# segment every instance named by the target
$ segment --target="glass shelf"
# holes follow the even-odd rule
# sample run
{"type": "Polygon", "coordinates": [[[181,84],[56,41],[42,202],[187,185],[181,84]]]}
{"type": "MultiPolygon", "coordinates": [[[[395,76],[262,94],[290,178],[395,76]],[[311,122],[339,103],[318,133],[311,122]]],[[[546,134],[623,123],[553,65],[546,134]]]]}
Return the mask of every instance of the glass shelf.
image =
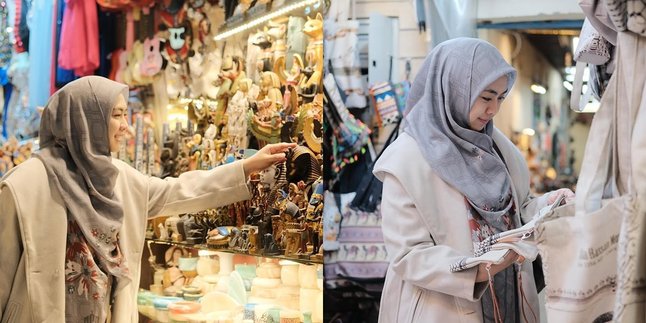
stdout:
{"type": "Polygon", "coordinates": [[[323,264],[323,258],[311,258],[305,255],[303,258],[299,257],[287,256],[279,254],[277,255],[269,255],[265,254],[244,252],[223,248],[216,248],[210,247],[205,244],[192,244],[185,242],[177,242],[165,240],[155,239],[150,239],[146,238],[146,242],[147,241],[158,244],[162,244],[200,250],[204,250],[230,253],[253,256],[257,257],[261,257],[292,261],[305,264],[323,264]]]}

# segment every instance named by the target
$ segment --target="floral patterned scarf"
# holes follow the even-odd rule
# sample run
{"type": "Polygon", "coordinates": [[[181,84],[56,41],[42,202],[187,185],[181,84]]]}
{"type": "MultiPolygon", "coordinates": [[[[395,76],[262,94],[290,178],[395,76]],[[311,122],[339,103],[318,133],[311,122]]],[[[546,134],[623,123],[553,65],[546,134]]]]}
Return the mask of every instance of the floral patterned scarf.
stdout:
{"type": "MultiPolygon", "coordinates": [[[[69,218],[68,223],[67,243],[65,264],[66,308],[66,322],[81,322],[102,323],[106,321],[111,300],[113,278],[106,269],[106,265],[91,248],[77,223],[69,218]]],[[[100,238],[99,230],[92,230],[93,238],[100,238]]],[[[117,243],[115,250],[120,255],[120,249],[117,243]]],[[[126,267],[124,273],[129,273],[126,267]]]]}
{"type": "MultiPolygon", "coordinates": [[[[500,314],[503,322],[509,323],[519,322],[517,288],[516,279],[517,275],[514,266],[511,266],[493,276],[493,291],[485,292],[481,300],[484,322],[496,322],[494,315],[495,311],[495,303],[499,308],[500,314]]],[[[494,234],[515,228],[516,226],[513,220],[513,216],[516,211],[511,192],[501,202],[502,205],[509,205],[508,211],[497,219],[501,223],[492,224],[475,209],[469,200],[465,197],[465,203],[468,210],[468,221],[475,249],[481,241],[494,234]],[[504,230],[497,229],[504,228],[504,230]]]]}

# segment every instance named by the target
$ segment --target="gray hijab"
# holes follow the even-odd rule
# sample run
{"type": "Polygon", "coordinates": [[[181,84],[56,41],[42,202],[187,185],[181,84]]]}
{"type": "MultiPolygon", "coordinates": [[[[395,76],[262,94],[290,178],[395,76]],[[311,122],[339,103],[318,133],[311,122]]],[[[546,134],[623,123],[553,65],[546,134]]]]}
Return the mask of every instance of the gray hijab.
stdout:
{"type": "Polygon", "coordinates": [[[90,245],[110,273],[118,278],[129,278],[123,255],[118,251],[118,234],[122,224],[123,210],[114,193],[114,189],[119,170],[112,165],[109,145],[108,126],[113,107],[119,94],[123,94],[128,99],[128,86],[97,76],[87,76],[69,83],[51,96],[43,112],[40,129],[40,150],[34,154],[44,163],[51,185],[58,189],[67,209],[68,217],[76,222],[90,245]]]}
{"type": "Polygon", "coordinates": [[[506,62],[497,49],[486,41],[470,38],[457,38],[442,43],[435,47],[427,57],[412,86],[407,102],[403,130],[415,139],[419,146],[425,159],[443,180],[465,195],[474,208],[494,227],[505,228],[500,218],[512,206],[509,198],[511,182],[504,163],[495,151],[492,137],[493,129],[493,121],[489,122],[481,132],[471,130],[468,125],[470,109],[483,90],[503,75],[508,75],[508,91],[512,86],[516,77],[516,70],[506,62]]]}

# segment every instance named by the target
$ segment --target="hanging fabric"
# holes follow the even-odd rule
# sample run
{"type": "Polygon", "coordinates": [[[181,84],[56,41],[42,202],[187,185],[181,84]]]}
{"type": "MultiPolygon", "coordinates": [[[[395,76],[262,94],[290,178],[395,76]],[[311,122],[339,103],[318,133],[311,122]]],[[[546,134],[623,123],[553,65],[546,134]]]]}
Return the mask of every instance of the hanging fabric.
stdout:
{"type": "Polygon", "coordinates": [[[327,122],[324,125],[332,132],[331,141],[331,147],[327,151],[331,152],[330,156],[332,163],[331,173],[335,174],[331,180],[332,182],[336,181],[342,168],[357,161],[359,156],[365,154],[365,147],[369,140],[369,130],[361,121],[354,118],[342,101],[333,75],[330,73],[325,76],[323,81],[324,85],[324,92],[329,104],[324,104],[324,116],[327,122]]]}
{"type": "Polygon", "coordinates": [[[76,75],[81,76],[92,75],[99,66],[99,48],[98,39],[99,35],[98,24],[98,18],[96,1],[92,0],[79,0],[67,4],[63,18],[58,60],[60,67],[74,70],[76,75]]]}
{"type": "Polygon", "coordinates": [[[11,58],[12,45],[11,42],[11,36],[7,28],[10,26],[9,21],[9,10],[7,2],[0,2],[0,68],[5,69],[8,67],[9,61],[11,58]]]}
{"type": "Polygon", "coordinates": [[[359,21],[355,20],[348,20],[347,13],[349,10],[349,1],[345,2],[338,1],[331,6],[330,11],[335,11],[328,14],[325,21],[324,54],[325,59],[329,64],[335,79],[343,93],[345,106],[349,108],[365,108],[368,103],[364,91],[365,85],[362,77],[359,59],[358,38],[359,21]]]}
{"type": "Polygon", "coordinates": [[[57,1],[56,23],[55,48],[55,58],[54,63],[56,66],[54,79],[53,81],[54,85],[51,91],[53,93],[59,88],[70,82],[76,78],[73,70],[61,68],[58,62],[59,53],[62,28],[62,22],[63,22],[66,5],[65,1],[57,1]]]}
{"type": "Polygon", "coordinates": [[[10,81],[13,86],[12,96],[9,102],[5,118],[7,119],[6,126],[6,132],[8,137],[14,136],[20,140],[36,137],[39,128],[40,118],[35,106],[28,105],[29,97],[28,78],[30,62],[28,52],[22,52],[13,56],[8,73],[10,81]]]}
{"type": "Polygon", "coordinates": [[[54,34],[53,29],[53,21],[55,5],[55,1],[47,0],[33,0],[31,12],[31,35],[29,39],[30,57],[29,84],[29,105],[34,107],[39,106],[45,106],[50,94],[50,84],[52,71],[53,41],[54,34]]]}
{"type": "Polygon", "coordinates": [[[629,31],[642,36],[646,36],[646,0],[606,0],[605,6],[614,25],[617,31],[629,31]]]}
{"type": "Polygon", "coordinates": [[[27,15],[30,9],[30,2],[23,0],[15,0],[15,11],[13,31],[15,40],[14,45],[14,49],[16,53],[29,52],[29,29],[27,23],[27,15]]]}
{"type": "MultiPolygon", "coordinates": [[[[331,252],[326,248],[325,268],[325,278],[333,283],[338,279],[346,279],[352,281],[359,288],[372,289],[381,291],[388,266],[388,257],[381,229],[381,218],[380,207],[382,188],[382,183],[372,173],[374,161],[370,161],[366,172],[362,173],[363,177],[352,199],[348,204],[341,201],[349,195],[326,193],[328,197],[324,212],[324,223],[327,223],[325,234],[329,234],[328,228],[332,228],[334,222],[340,222],[340,228],[337,228],[337,242],[327,241],[328,246],[333,246],[335,251],[331,252]],[[335,213],[328,209],[337,206],[342,208],[342,216],[337,214],[338,219],[330,218],[335,213]],[[325,218],[326,211],[329,218],[325,218]]],[[[385,148],[396,139],[399,132],[399,122],[385,143],[385,148]]],[[[330,298],[339,290],[343,290],[342,286],[331,289],[330,298]]]]}

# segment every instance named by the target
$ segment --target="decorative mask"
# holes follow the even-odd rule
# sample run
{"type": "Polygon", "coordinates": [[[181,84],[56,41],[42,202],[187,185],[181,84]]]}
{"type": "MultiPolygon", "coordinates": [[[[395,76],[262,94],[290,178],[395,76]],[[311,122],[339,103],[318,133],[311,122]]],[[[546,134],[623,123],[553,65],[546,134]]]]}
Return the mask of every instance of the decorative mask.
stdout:
{"type": "Polygon", "coordinates": [[[169,35],[168,44],[165,48],[170,60],[175,63],[184,63],[191,53],[190,49],[192,44],[192,30],[191,25],[187,18],[186,8],[182,8],[175,15],[168,12],[161,12],[161,20],[168,29],[169,35]]]}
{"type": "Polygon", "coordinates": [[[145,76],[151,76],[155,75],[161,71],[163,64],[163,60],[162,56],[160,52],[160,40],[157,36],[152,38],[146,38],[144,41],[144,61],[140,64],[141,74],[145,76]]]}

